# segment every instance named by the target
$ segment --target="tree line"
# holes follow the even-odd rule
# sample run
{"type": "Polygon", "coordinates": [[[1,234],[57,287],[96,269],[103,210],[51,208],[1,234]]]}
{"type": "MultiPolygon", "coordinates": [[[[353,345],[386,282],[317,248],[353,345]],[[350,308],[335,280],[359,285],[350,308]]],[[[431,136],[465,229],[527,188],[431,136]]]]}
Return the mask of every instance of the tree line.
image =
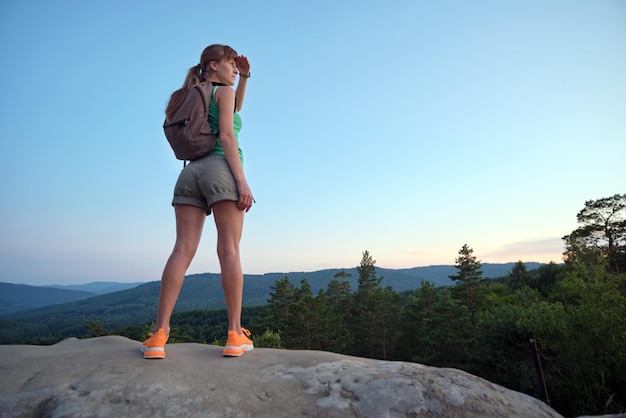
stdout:
{"type": "Polygon", "coordinates": [[[548,396],[545,400],[565,416],[617,413],[626,411],[626,220],[626,194],[587,202],[577,217],[580,227],[563,238],[565,243],[564,264],[550,263],[530,272],[520,260],[506,277],[488,280],[482,276],[481,265],[470,246],[463,244],[455,261],[458,273],[450,277],[456,285],[448,287],[437,287],[425,280],[417,290],[399,293],[388,287],[383,288],[375,270],[375,259],[365,250],[358,268],[358,288],[351,289],[345,273],[339,272],[326,288],[314,295],[305,279],[297,286],[285,277],[274,284],[267,307],[253,320],[252,327],[260,335],[254,343],[293,349],[326,350],[344,354],[379,359],[417,362],[433,366],[459,368],[509,388],[539,397],[548,396]],[[542,376],[537,375],[531,342],[536,341],[542,376]],[[543,380],[548,393],[542,395],[541,386],[543,380]]]}

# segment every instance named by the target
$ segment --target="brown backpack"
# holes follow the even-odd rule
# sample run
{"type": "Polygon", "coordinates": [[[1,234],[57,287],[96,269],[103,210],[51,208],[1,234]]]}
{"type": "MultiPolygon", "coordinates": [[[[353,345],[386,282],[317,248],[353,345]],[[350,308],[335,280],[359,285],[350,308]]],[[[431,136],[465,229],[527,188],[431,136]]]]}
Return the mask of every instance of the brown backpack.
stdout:
{"type": "Polygon", "coordinates": [[[164,133],[174,152],[177,159],[192,161],[203,157],[211,153],[215,146],[217,135],[219,133],[212,131],[208,120],[208,110],[213,87],[212,83],[208,82],[199,84],[189,91],[183,102],[171,119],[171,121],[165,120],[163,125],[164,133]]]}

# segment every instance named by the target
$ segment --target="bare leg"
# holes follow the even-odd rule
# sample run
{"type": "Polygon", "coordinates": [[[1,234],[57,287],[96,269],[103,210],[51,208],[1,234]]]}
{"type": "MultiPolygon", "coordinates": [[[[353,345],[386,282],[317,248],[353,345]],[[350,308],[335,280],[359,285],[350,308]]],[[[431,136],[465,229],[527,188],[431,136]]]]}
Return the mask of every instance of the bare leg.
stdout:
{"type": "Polygon", "coordinates": [[[175,205],[176,223],[176,240],[174,248],[167,262],[162,275],[157,318],[154,331],[163,328],[167,336],[170,330],[170,318],[184,281],[185,274],[198,248],[206,215],[206,211],[198,207],[187,205],[175,205]]]}
{"type": "Polygon", "coordinates": [[[217,229],[217,252],[221,268],[221,277],[229,321],[229,329],[241,335],[241,319],[243,284],[243,275],[241,266],[239,245],[242,234],[244,216],[244,212],[237,209],[235,201],[222,201],[214,204],[212,208],[217,229]]]}

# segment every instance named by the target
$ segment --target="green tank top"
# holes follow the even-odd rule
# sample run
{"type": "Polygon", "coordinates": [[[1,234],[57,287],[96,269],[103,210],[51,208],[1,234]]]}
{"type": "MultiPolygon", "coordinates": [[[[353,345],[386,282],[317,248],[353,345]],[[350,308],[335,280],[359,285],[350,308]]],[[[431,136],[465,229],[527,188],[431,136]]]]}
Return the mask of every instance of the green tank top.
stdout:
{"type": "MultiPolygon", "coordinates": [[[[219,113],[218,106],[215,101],[214,97],[216,89],[220,86],[214,84],[212,92],[209,109],[209,121],[212,131],[219,131],[219,113]]],[[[242,125],[241,117],[238,112],[234,112],[233,117],[233,122],[234,134],[237,142],[240,159],[243,165],[243,153],[239,145],[238,135],[242,125]]],[[[216,144],[212,154],[224,155],[224,151],[218,134],[216,144]]]]}

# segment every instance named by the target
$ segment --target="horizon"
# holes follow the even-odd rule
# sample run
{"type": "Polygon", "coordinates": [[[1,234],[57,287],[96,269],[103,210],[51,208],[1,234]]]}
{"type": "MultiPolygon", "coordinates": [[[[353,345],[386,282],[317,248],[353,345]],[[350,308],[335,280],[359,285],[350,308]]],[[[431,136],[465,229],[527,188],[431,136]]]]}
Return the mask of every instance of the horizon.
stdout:
{"type": "MultiPolygon", "coordinates": [[[[239,1],[231,18],[215,18],[214,5],[200,0],[175,3],[161,0],[118,3],[32,0],[0,3],[1,106],[5,120],[0,149],[5,161],[0,167],[0,185],[5,201],[0,207],[0,281],[48,284],[116,280],[130,282],[159,280],[176,238],[171,200],[174,184],[183,164],[176,159],[162,131],[165,104],[208,44],[227,43],[249,58],[251,66],[239,139],[245,158],[246,177],[257,202],[246,215],[241,246],[242,268],[246,273],[259,274],[269,271],[313,271],[358,263],[367,249],[380,266],[393,269],[452,264],[463,244],[469,245],[478,259],[490,263],[532,259],[541,262],[562,262],[563,237],[578,228],[576,216],[587,201],[624,193],[626,134],[626,3],[618,0],[484,1],[406,2],[323,1],[303,3],[239,1]]],[[[186,274],[219,270],[214,222],[209,216],[196,257],[186,274]]]]}
{"type": "MultiPolygon", "coordinates": [[[[83,282],[68,283],[37,284],[9,282],[0,280],[1,283],[42,287],[67,286],[82,286],[99,283],[130,283],[128,284],[159,282],[161,278],[154,280],[144,280],[131,281],[99,280],[83,282]]],[[[248,273],[244,272],[244,276],[261,276],[275,274],[283,274],[287,275],[293,273],[301,274],[321,272],[329,270],[349,270],[356,269],[359,265],[352,267],[338,267],[315,270],[298,271],[294,270],[290,271],[271,271],[263,273],[248,273]]],[[[401,268],[389,268],[377,265],[374,267],[388,270],[407,270],[420,268],[439,267],[455,267],[455,264],[437,264],[433,265],[419,266],[401,268]]],[[[479,261],[481,265],[499,265],[514,264],[522,260],[496,263],[487,263],[479,261]]],[[[215,272],[186,273],[185,278],[189,276],[206,274],[219,275],[219,271],[215,272]]],[[[539,264],[544,265],[550,263],[545,263],[534,261],[522,261],[525,265],[530,264],[539,264]]]]}

